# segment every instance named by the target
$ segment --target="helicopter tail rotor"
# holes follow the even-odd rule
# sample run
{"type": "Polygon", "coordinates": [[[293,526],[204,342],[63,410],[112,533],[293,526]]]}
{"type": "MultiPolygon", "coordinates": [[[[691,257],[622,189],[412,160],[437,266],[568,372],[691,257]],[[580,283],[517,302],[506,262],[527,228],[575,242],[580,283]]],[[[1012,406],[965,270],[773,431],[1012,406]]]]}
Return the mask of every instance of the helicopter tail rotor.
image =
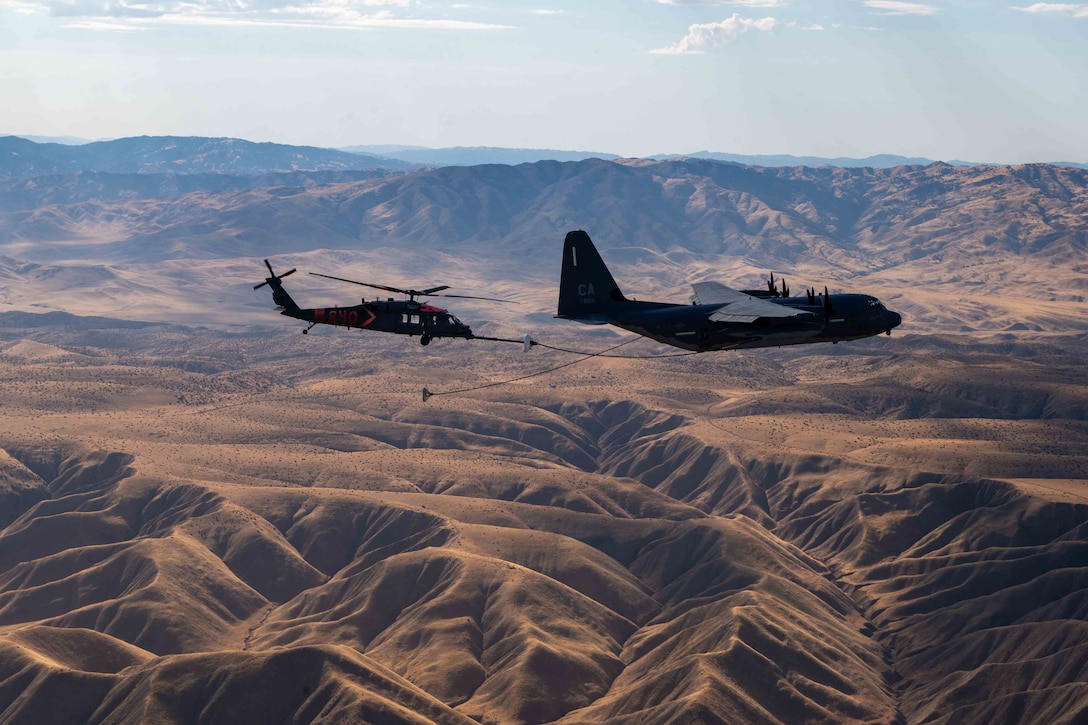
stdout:
{"type": "Polygon", "coordinates": [[[296,316],[300,309],[281,284],[282,279],[296,272],[295,267],[282,274],[277,275],[272,268],[268,260],[264,261],[270,276],[260,283],[253,286],[255,290],[267,285],[271,287],[273,294],[273,302],[282,309],[283,314],[287,314],[292,316],[296,316]]]}
{"type": "Polygon", "coordinates": [[[278,283],[284,278],[298,271],[294,268],[280,275],[275,274],[269,260],[265,259],[264,262],[269,272],[270,276],[260,283],[254,286],[255,290],[267,285],[274,283],[278,283]]]}

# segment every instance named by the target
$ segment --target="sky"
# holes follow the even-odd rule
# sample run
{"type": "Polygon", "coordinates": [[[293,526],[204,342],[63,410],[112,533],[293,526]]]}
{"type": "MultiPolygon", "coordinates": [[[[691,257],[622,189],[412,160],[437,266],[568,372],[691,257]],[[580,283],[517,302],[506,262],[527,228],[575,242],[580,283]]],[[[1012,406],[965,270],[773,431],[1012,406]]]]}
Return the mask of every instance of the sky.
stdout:
{"type": "Polygon", "coordinates": [[[383,144],[541,148],[604,152],[628,156],[713,151],[731,153],[862,157],[882,153],[979,162],[1088,161],[1088,3],[855,0],[565,0],[444,2],[437,0],[0,0],[0,133],[97,139],[142,135],[218,136],[326,147],[383,144]]]}

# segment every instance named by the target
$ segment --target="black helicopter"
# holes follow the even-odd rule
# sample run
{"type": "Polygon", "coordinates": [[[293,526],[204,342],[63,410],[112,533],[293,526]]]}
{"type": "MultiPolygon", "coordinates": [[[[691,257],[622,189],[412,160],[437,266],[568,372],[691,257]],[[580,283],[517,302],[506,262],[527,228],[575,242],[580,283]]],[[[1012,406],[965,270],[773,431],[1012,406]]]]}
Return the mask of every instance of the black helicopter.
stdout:
{"type": "Polygon", "coordinates": [[[315,308],[309,309],[300,308],[283,287],[281,280],[297,271],[293,268],[280,275],[275,274],[269,261],[265,260],[270,276],[253,288],[258,289],[266,285],[272,289],[273,299],[281,314],[310,323],[302,332],[306,335],[316,324],[324,324],[414,336],[419,336],[421,345],[427,346],[435,338],[492,339],[474,335],[469,326],[463,323],[447,310],[416,300],[417,297],[445,297],[506,302],[510,300],[462,295],[437,294],[450,286],[444,285],[418,290],[366,283],[312,272],[311,275],[378,289],[408,296],[406,300],[385,299],[369,302],[363,299],[360,304],[348,307],[315,308]]]}
{"type": "Polygon", "coordinates": [[[890,332],[902,322],[900,314],[888,310],[876,297],[860,294],[828,294],[826,286],[822,295],[810,288],[805,296],[791,297],[784,281],[777,288],[772,274],[767,290],[736,290],[716,282],[695,283],[690,305],[630,300],[624,296],[586,232],[574,230],[565,235],[557,317],[589,324],[611,324],[672,346],[695,351],[755,348],[858,339],[890,332]]]}

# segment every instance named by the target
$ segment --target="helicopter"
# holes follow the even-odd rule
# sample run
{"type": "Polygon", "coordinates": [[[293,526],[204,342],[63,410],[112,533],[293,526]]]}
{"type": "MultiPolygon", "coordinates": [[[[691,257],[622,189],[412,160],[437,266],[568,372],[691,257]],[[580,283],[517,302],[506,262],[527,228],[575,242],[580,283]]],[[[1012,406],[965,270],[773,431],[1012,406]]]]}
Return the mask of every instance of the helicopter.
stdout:
{"type": "Polygon", "coordinates": [[[308,322],[309,326],[301,331],[306,335],[316,324],[324,324],[414,336],[419,336],[420,345],[426,346],[436,338],[495,339],[475,335],[470,328],[447,310],[418,300],[422,297],[444,297],[505,302],[511,301],[494,298],[439,293],[450,286],[442,285],[420,290],[368,283],[312,272],[311,275],[377,289],[407,296],[407,299],[361,300],[361,304],[348,307],[314,308],[309,309],[301,308],[286,291],[282,284],[284,278],[296,272],[295,268],[277,275],[266,258],[269,275],[262,283],[253,286],[255,290],[267,285],[272,289],[274,301],[282,315],[308,322]]]}

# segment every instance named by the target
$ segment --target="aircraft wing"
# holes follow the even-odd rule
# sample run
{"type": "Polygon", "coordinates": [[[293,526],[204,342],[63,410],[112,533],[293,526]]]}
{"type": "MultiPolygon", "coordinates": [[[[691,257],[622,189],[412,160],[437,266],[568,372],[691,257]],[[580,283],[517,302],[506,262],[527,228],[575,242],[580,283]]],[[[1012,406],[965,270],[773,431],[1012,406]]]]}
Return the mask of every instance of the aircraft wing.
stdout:
{"type": "Polygon", "coordinates": [[[702,305],[722,304],[720,308],[709,315],[709,319],[720,322],[751,323],[761,318],[784,318],[802,316],[811,316],[810,312],[789,307],[749,295],[716,282],[700,282],[692,285],[694,293],[692,300],[693,304],[702,305]]]}

